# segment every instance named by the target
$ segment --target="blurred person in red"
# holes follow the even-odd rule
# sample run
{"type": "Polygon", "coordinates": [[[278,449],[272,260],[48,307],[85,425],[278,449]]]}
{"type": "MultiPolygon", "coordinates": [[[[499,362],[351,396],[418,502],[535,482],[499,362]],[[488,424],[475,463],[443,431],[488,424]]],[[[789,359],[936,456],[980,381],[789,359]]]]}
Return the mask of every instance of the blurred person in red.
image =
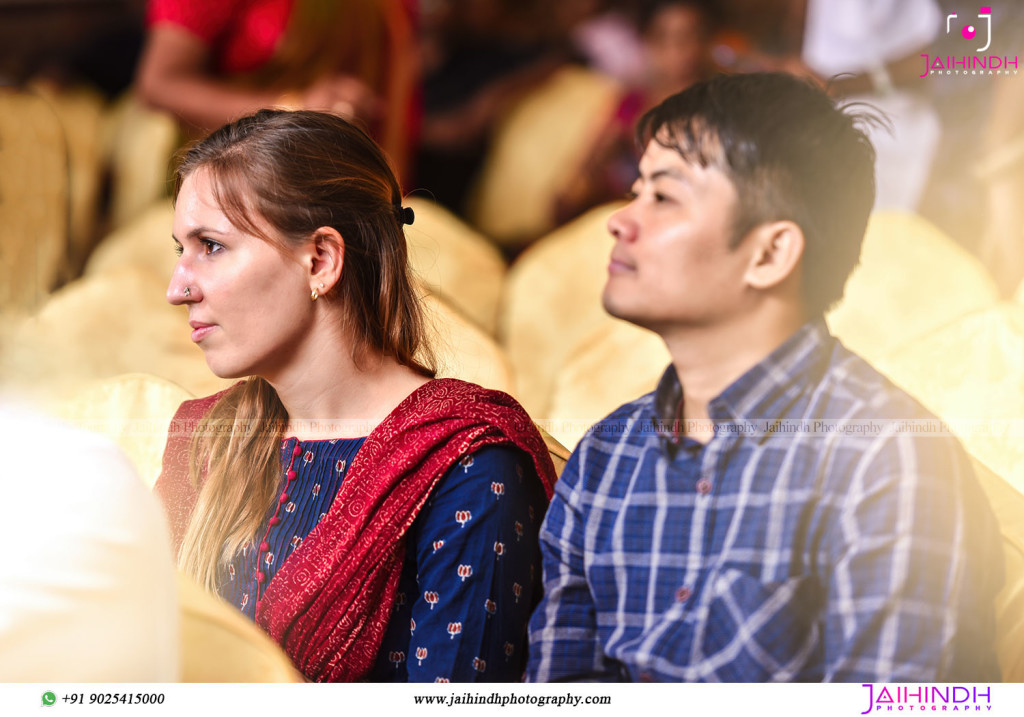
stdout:
{"type": "Polygon", "coordinates": [[[417,52],[415,38],[416,0],[148,0],[147,37],[136,75],[136,89],[145,103],[178,116],[192,134],[201,134],[262,107],[278,106],[329,111],[364,123],[401,171],[418,127],[417,52]]]}

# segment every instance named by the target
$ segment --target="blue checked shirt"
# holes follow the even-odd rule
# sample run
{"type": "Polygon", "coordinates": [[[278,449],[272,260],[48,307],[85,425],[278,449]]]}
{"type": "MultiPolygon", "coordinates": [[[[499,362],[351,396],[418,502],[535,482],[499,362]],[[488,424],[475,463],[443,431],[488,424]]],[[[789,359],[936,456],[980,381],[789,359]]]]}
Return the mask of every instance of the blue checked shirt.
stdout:
{"type": "Polygon", "coordinates": [[[529,680],[751,681],[991,681],[1000,679],[995,655],[993,598],[1002,581],[1002,550],[995,520],[960,445],[953,438],[906,430],[907,420],[928,421],[931,414],[830,336],[822,321],[809,323],[708,405],[716,434],[704,445],[673,431],[683,394],[671,365],[656,391],[618,409],[591,429],[578,446],[561,477],[541,531],[545,595],[530,623],[529,680]]]}

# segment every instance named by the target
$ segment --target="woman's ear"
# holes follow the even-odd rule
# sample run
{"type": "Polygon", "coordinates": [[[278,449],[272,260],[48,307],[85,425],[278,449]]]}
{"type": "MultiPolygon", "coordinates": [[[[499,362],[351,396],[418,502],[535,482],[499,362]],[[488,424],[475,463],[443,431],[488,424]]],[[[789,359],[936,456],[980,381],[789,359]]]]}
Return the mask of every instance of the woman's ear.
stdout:
{"type": "Polygon", "coordinates": [[[805,239],[801,228],[794,222],[786,220],[765,223],[753,229],[747,241],[753,241],[753,250],[750,263],[744,277],[748,285],[755,289],[766,290],[780,285],[792,276],[796,277],[805,246],[805,239]]]}
{"type": "Polygon", "coordinates": [[[344,239],[337,230],[332,227],[321,227],[313,233],[306,258],[310,271],[310,291],[316,290],[321,296],[332,290],[340,280],[344,262],[345,246],[344,239]]]}

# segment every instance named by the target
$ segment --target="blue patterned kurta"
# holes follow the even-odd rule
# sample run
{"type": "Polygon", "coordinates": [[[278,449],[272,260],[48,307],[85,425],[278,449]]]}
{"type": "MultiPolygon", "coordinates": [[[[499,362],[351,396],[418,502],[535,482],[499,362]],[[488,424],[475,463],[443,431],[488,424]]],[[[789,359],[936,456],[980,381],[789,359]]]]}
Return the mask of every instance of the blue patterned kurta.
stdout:
{"type": "MultiPolygon", "coordinates": [[[[406,555],[393,614],[378,659],[368,678],[377,681],[520,681],[525,663],[526,625],[539,592],[540,562],[537,534],[543,515],[544,495],[530,458],[516,448],[486,447],[463,458],[439,481],[406,537],[406,555]]],[[[257,589],[256,574],[258,558],[267,585],[283,562],[325,515],[364,439],[299,442],[292,437],[282,444],[282,492],[289,494],[279,514],[281,522],[267,530],[272,508],[253,543],[246,547],[219,575],[220,594],[254,620],[257,589]],[[292,485],[285,487],[284,475],[290,462],[297,475],[292,485]],[[292,462],[292,454],[298,443],[300,451],[292,462]]]]}

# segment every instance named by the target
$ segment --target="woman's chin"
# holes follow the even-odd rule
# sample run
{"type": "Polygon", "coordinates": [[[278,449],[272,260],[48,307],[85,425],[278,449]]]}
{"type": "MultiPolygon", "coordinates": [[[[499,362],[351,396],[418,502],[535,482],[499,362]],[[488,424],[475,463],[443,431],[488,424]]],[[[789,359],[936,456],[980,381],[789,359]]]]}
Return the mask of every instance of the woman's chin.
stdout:
{"type": "Polygon", "coordinates": [[[238,379],[245,378],[253,374],[247,367],[235,366],[221,362],[213,361],[207,355],[207,363],[208,367],[213,374],[219,378],[226,379],[238,379]]]}

